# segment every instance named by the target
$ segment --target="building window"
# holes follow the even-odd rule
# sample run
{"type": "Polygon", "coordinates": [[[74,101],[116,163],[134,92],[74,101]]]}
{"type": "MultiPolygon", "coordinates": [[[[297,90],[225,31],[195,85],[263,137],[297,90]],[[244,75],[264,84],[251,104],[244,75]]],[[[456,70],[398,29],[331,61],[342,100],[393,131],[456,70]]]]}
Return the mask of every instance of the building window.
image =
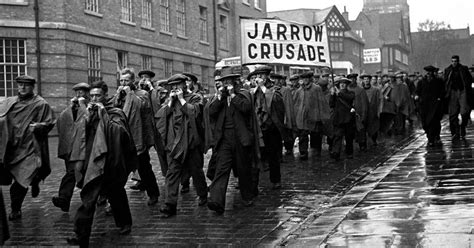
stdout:
{"type": "Polygon", "coordinates": [[[117,51],[117,70],[116,74],[117,80],[117,85],[119,85],[120,75],[120,71],[128,66],[128,53],[124,51],[117,51]]]}
{"type": "Polygon", "coordinates": [[[220,15],[220,32],[219,34],[220,38],[219,47],[222,49],[228,49],[228,29],[227,16],[223,15],[220,15]]]}
{"type": "Polygon", "coordinates": [[[123,20],[129,22],[133,22],[133,19],[132,0],[121,0],[121,20],[123,20]]]}
{"type": "Polygon", "coordinates": [[[402,56],[400,50],[396,49],[395,50],[395,60],[401,62],[402,62],[402,56]]]}
{"type": "Polygon", "coordinates": [[[333,30],[329,30],[329,35],[328,33],[329,39],[330,51],[333,52],[343,52],[344,50],[344,31],[333,30]]]}
{"type": "Polygon", "coordinates": [[[8,39],[0,39],[0,98],[6,97],[13,96],[17,94],[17,88],[14,82],[15,78],[21,75],[25,75],[27,71],[26,56],[26,40],[8,39]]]}
{"type": "Polygon", "coordinates": [[[152,57],[148,55],[142,55],[142,68],[140,69],[145,70],[152,70],[152,57]]]}
{"type": "Polygon", "coordinates": [[[93,46],[89,45],[88,48],[88,82],[91,83],[102,79],[101,74],[101,60],[100,47],[93,46]]]}
{"type": "Polygon", "coordinates": [[[352,54],[355,56],[360,57],[360,49],[358,45],[354,45],[352,48],[352,54]]]}
{"type": "Polygon", "coordinates": [[[260,9],[261,9],[261,1],[259,0],[254,0],[254,4],[255,8],[260,9]]]}
{"type": "Polygon", "coordinates": [[[166,78],[168,78],[172,76],[173,70],[173,61],[168,59],[164,59],[164,73],[166,78]]]}
{"type": "Polygon", "coordinates": [[[169,0],[160,0],[160,30],[166,32],[170,32],[170,24],[169,5],[169,0]]]}
{"type": "Polygon", "coordinates": [[[406,65],[408,65],[408,55],[404,53],[402,55],[402,63],[406,65]]]}
{"type": "Polygon", "coordinates": [[[93,12],[99,13],[99,0],[86,0],[85,5],[85,10],[93,12]]]}
{"type": "Polygon", "coordinates": [[[401,40],[403,36],[403,33],[401,29],[399,31],[399,39],[401,40]]]}
{"type": "Polygon", "coordinates": [[[200,32],[200,40],[203,41],[208,42],[208,23],[207,19],[208,17],[207,12],[207,8],[205,7],[200,6],[200,22],[199,26],[200,32]]]}
{"type": "Polygon", "coordinates": [[[28,0],[0,0],[0,4],[15,5],[28,5],[28,0]]]}
{"type": "Polygon", "coordinates": [[[142,26],[147,27],[152,27],[152,1],[150,0],[142,0],[142,26]]]}
{"type": "Polygon", "coordinates": [[[180,36],[186,36],[186,11],[185,0],[176,0],[176,12],[177,30],[177,34],[180,36]]]}
{"type": "Polygon", "coordinates": [[[359,35],[360,38],[363,38],[363,31],[361,30],[355,30],[355,32],[358,36],[359,35]]]}
{"type": "Polygon", "coordinates": [[[192,64],[190,63],[183,62],[185,63],[183,63],[184,67],[184,72],[187,72],[192,73],[192,64]]]}

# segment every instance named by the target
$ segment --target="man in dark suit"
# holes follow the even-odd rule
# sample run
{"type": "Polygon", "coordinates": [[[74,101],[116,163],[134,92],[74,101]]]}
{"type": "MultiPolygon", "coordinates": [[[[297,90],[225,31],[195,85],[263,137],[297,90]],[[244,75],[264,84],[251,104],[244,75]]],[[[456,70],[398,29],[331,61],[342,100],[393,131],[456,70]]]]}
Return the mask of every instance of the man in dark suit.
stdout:
{"type": "Polygon", "coordinates": [[[444,80],[446,84],[446,97],[448,101],[448,111],[450,123],[450,129],[453,140],[456,140],[460,138],[464,139],[466,134],[466,127],[470,117],[470,113],[474,100],[472,90],[472,77],[467,66],[460,64],[459,55],[454,55],[452,58],[451,65],[444,70],[444,80]],[[461,113],[462,120],[460,126],[458,116],[461,113]]]}
{"type": "Polygon", "coordinates": [[[209,107],[209,117],[215,120],[214,134],[215,150],[217,154],[216,163],[216,170],[210,188],[210,196],[208,204],[208,208],[215,211],[219,214],[223,213],[225,209],[225,199],[230,172],[233,166],[239,178],[239,186],[242,198],[245,206],[249,206],[253,205],[254,192],[252,192],[253,186],[251,172],[252,171],[251,160],[252,149],[255,144],[255,139],[253,130],[252,115],[253,107],[250,92],[242,89],[239,80],[240,74],[230,74],[223,76],[219,79],[223,84],[218,90],[218,100],[212,102],[209,107]]]}

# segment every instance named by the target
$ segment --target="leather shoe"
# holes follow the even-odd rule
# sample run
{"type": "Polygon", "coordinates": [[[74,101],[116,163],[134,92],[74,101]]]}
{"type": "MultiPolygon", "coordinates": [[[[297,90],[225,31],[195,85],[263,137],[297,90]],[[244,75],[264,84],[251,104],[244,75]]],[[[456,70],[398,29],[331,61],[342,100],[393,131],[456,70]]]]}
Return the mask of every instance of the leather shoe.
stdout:
{"type": "Polygon", "coordinates": [[[224,213],[224,208],[219,205],[218,203],[214,202],[208,202],[207,205],[209,209],[214,211],[218,214],[220,215],[224,213]]]}
{"type": "Polygon", "coordinates": [[[179,192],[183,193],[187,193],[191,190],[190,189],[189,185],[185,186],[186,185],[183,185],[181,191],[179,192]]]}
{"type": "Polygon", "coordinates": [[[110,203],[107,202],[107,203],[104,209],[105,210],[105,214],[108,216],[112,216],[113,214],[112,207],[111,209],[110,203]]]}
{"type": "Polygon", "coordinates": [[[164,217],[166,218],[176,215],[177,209],[176,211],[176,206],[173,206],[169,204],[166,204],[165,206],[160,209],[160,212],[164,214],[163,218],[164,217]]]}
{"type": "Polygon", "coordinates": [[[31,194],[33,198],[35,198],[39,195],[40,189],[38,184],[35,183],[31,185],[31,194]]]}
{"type": "Polygon", "coordinates": [[[134,185],[130,186],[130,189],[135,190],[144,191],[145,189],[145,188],[141,181],[136,181],[138,182],[134,185]]]}
{"type": "Polygon", "coordinates": [[[69,206],[65,201],[63,198],[57,197],[53,197],[52,200],[53,205],[61,209],[62,211],[67,212],[69,211],[69,206]]]}
{"type": "Polygon", "coordinates": [[[22,217],[22,212],[20,211],[13,211],[9,214],[8,219],[11,221],[18,219],[22,217]]]}
{"type": "Polygon", "coordinates": [[[207,196],[201,196],[199,197],[198,206],[205,206],[203,205],[207,204],[208,200],[207,201],[207,196]]]}
{"type": "Polygon", "coordinates": [[[122,227],[121,227],[119,231],[119,234],[122,235],[126,235],[131,233],[131,225],[126,225],[122,227]]]}
{"type": "Polygon", "coordinates": [[[66,238],[67,243],[72,246],[80,246],[80,240],[75,236],[70,237],[66,238]]]}
{"type": "Polygon", "coordinates": [[[149,206],[155,205],[158,201],[158,196],[152,196],[154,197],[150,197],[147,203],[148,207],[149,206]]]}

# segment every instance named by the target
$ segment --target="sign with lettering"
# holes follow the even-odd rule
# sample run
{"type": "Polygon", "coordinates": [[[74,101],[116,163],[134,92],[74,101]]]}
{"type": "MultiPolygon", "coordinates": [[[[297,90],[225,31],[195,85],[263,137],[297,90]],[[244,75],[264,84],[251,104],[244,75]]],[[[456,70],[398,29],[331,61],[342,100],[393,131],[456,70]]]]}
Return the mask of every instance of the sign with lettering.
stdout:
{"type": "Polygon", "coordinates": [[[272,63],[311,66],[330,66],[330,61],[329,50],[326,26],[324,24],[318,25],[307,25],[294,23],[281,20],[271,19],[241,19],[241,24],[242,64],[248,64],[261,63],[259,64],[272,63]]]}
{"type": "Polygon", "coordinates": [[[381,63],[381,53],[379,48],[374,48],[376,49],[363,49],[363,63],[366,64],[377,63],[381,63]]]}

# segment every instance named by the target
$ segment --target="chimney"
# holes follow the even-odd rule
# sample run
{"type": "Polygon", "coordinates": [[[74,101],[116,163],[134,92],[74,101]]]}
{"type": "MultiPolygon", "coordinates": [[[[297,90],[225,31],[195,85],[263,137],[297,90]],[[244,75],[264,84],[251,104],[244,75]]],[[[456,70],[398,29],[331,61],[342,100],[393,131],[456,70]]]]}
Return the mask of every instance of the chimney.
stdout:
{"type": "Polygon", "coordinates": [[[346,9],[346,6],[344,6],[344,13],[343,11],[342,15],[347,22],[349,22],[349,18],[348,13],[346,9]]]}

